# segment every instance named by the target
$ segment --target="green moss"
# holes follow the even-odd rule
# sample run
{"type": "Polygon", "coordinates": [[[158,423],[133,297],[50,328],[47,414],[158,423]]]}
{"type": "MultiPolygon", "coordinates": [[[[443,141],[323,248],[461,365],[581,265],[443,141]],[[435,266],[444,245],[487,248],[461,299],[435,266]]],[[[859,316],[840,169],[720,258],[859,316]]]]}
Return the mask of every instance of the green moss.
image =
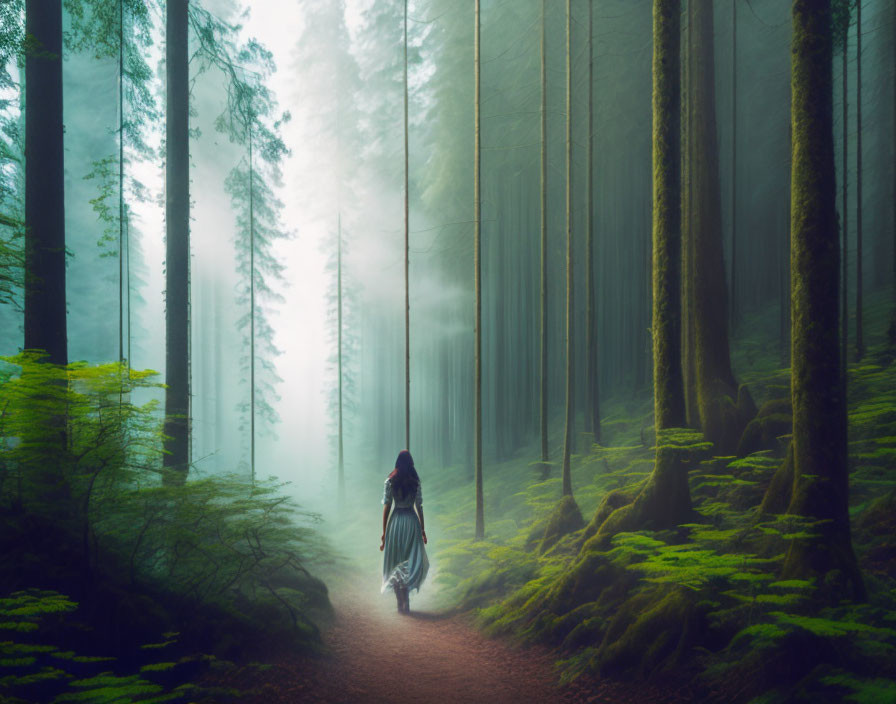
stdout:
{"type": "Polygon", "coordinates": [[[557,543],[564,536],[580,529],[585,525],[578,506],[573,497],[568,495],[563,497],[556,505],[546,523],[542,539],[538,547],[538,552],[542,554],[557,543]]]}
{"type": "Polygon", "coordinates": [[[659,600],[638,599],[621,607],[620,614],[608,630],[607,635],[597,655],[597,661],[602,672],[616,672],[634,667],[646,677],[658,669],[672,669],[689,654],[691,646],[698,641],[704,626],[700,613],[695,607],[695,602],[680,590],[670,590],[659,600]],[[643,611],[638,609],[639,603],[648,607],[643,611]]]}

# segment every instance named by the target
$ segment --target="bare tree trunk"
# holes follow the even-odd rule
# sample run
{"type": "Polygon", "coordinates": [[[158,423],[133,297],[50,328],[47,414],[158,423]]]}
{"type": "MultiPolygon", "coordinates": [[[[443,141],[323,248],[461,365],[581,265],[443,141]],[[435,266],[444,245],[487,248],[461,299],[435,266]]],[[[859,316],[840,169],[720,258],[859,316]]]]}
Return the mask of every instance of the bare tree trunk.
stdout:
{"type": "Polygon", "coordinates": [[[251,121],[248,127],[249,155],[248,169],[249,173],[249,233],[250,263],[249,267],[250,309],[250,464],[251,480],[254,485],[256,475],[255,456],[255,446],[256,436],[255,427],[256,413],[255,352],[255,241],[254,214],[254,182],[253,137],[251,121]]]}
{"type": "Polygon", "coordinates": [[[541,154],[540,177],[540,211],[541,253],[540,270],[541,276],[540,319],[540,413],[542,475],[546,476],[549,471],[548,420],[548,366],[547,361],[548,347],[547,318],[548,310],[547,259],[547,166],[546,85],[546,37],[545,32],[546,0],[542,0],[541,37],[541,154]]]}
{"type": "Polygon", "coordinates": [[[889,344],[892,348],[896,348],[896,5],[892,12],[893,23],[891,29],[891,40],[893,53],[891,65],[893,72],[893,122],[892,126],[893,130],[892,136],[894,160],[891,171],[892,185],[893,190],[892,197],[893,210],[891,228],[892,226],[892,244],[893,248],[892,255],[893,259],[892,264],[894,278],[893,283],[893,308],[888,333],[889,344]]]}
{"type": "Polygon", "coordinates": [[[737,299],[737,195],[737,0],[732,0],[732,153],[731,200],[731,225],[732,229],[731,240],[731,311],[730,318],[732,325],[736,325],[738,316],[737,299]]]}
{"type": "Polygon", "coordinates": [[[164,462],[166,483],[183,484],[188,473],[190,441],[189,425],[190,403],[189,346],[189,121],[188,0],[169,0],[167,4],[166,43],[167,102],[166,109],[166,391],[166,400],[164,433],[166,437],[164,462]]]}
{"type": "MultiPolygon", "coordinates": [[[[119,248],[118,253],[119,275],[119,364],[123,365],[125,356],[124,349],[124,283],[125,279],[124,268],[124,230],[125,226],[124,207],[124,23],[123,0],[118,0],[119,17],[118,96],[119,138],[118,142],[119,152],[119,248]]],[[[119,404],[123,400],[119,393],[119,404]]]]}
{"type": "Polygon", "coordinates": [[[841,321],[840,358],[842,381],[845,387],[847,382],[848,337],[849,329],[848,282],[848,130],[848,31],[849,23],[845,22],[843,27],[842,68],[842,201],[841,219],[842,239],[842,282],[841,321]]]}
{"type": "Polygon", "coordinates": [[[404,2],[404,55],[403,59],[404,69],[403,80],[404,84],[403,97],[404,121],[404,267],[405,289],[405,424],[406,448],[410,449],[410,339],[409,316],[409,173],[408,120],[408,0],[404,2]]]}
{"type": "Polygon", "coordinates": [[[566,226],[567,254],[566,271],[567,275],[566,288],[566,415],[564,447],[562,466],[562,492],[564,496],[572,495],[571,480],[571,457],[573,440],[572,436],[575,432],[574,399],[574,284],[573,267],[574,263],[572,211],[572,85],[571,34],[571,0],[566,1],[566,36],[567,40],[566,57],[567,84],[566,89],[566,226]]]}
{"type": "MultiPolygon", "coordinates": [[[[66,292],[62,53],[62,0],[25,0],[25,33],[33,43],[25,54],[25,207],[24,349],[44,351],[48,363],[65,366],[68,362],[67,341],[66,292]]],[[[38,486],[38,502],[35,508],[55,521],[67,519],[65,506],[71,495],[66,475],[61,471],[68,445],[67,422],[63,411],[49,418],[54,431],[51,441],[43,434],[40,442],[47,444],[48,456],[58,459],[41,463],[28,479],[38,486]]],[[[64,378],[57,382],[64,386],[64,378]]]]}
{"type": "Polygon", "coordinates": [[[34,39],[35,45],[25,54],[25,152],[27,157],[25,173],[25,223],[24,348],[46,351],[50,363],[64,365],[68,362],[67,347],[65,241],[62,62],[62,0],[26,0],[26,34],[34,39]]]}
{"type": "Polygon", "coordinates": [[[682,318],[682,362],[686,417],[686,424],[691,427],[700,427],[696,388],[696,362],[693,307],[693,251],[694,247],[693,204],[693,104],[692,92],[693,74],[692,66],[694,54],[693,41],[693,23],[690,18],[691,6],[694,0],[686,0],[688,11],[686,34],[686,56],[682,66],[684,114],[682,136],[682,265],[681,302],[682,318]]]}
{"type": "Polygon", "coordinates": [[[482,374],[481,352],[482,348],[481,261],[481,188],[480,169],[481,165],[480,122],[480,0],[474,0],[474,287],[475,309],[475,341],[474,362],[475,368],[474,411],[474,461],[475,483],[475,538],[481,540],[484,536],[484,524],[482,462],[482,374]]]}
{"type": "Polygon", "coordinates": [[[587,393],[585,406],[586,420],[586,429],[592,433],[594,442],[600,442],[601,431],[598,370],[599,344],[597,340],[594,271],[594,239],[593,162],[593,113],[593,0],[589,0],[588,14],[588,126],[586,164],[586,286],[586,317],[587,393]]]}
{"type": "Polygon", "coordinates": [[[857,24],[857,42],[856,122],[857,139],[856,152],[856,161],[857,165],[856,182],[857,215],[856,220],[856,359],[861,361],[865,352],[865,347],[863,335],[863,229],[862,176],[862,45],[862,0],[857,0],[856,12],[857,24]]]}
{"type": "Polygon", "coordinates": [[[337,362],[338,384],[338,488],[340,500],[344,499],[345,494],[343,416],[343,346],[342,342],[343,326],[342,269],[342,246],[341,223],[341,214],[339,212],[337,222],[337,362]]]}

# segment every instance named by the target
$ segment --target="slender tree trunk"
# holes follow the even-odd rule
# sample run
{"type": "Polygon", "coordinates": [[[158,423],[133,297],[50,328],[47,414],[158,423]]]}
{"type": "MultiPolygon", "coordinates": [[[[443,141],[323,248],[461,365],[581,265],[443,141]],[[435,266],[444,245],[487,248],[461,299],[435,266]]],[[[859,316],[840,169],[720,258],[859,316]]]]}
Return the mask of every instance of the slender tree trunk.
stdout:
{"type": "Polygon", "coordinates": [[[255,456],[255,443],[256,439],[255,424],[256,417],[255,346],[255,241],[254,214],[254,181],[253,136],[251,121],[248,130],[249,164],[249,197],[248,201],[249,207],[250,262],[249,269],[250,304],[250,460],[251,481],[254,485],[256,475],[255,456]]]}
{"type": "Polygon", "coordinates": [[[404,69],[403,80],[404,84],[403,97],[404,123],[404,267],[405,289],[405,425],[406,447],[410,449],[410,338],[409,315],[409,159],[408,134],[408,0],[404,2],[404,69]]]}
{"type": "Polygon", "coordinates": [[[692,299],[697,396],[700,425],[707,438],[713,442],[717,453],[728,454],[735,450],[743,429],[756,411],[745,388],[740,395],[731,367],[729,350],[727,293],[721,231],[721,198],[714,98],[713,6],[711,0],[693,0],[689,23],[693,23],[694,56],[691,63],[692,123],[691,127],[692,157],[691,176],[694,200],[691,215],[693,226],[693,246],[692,299]]]}
{"type": "Polygon", "coordinates": [[[46,351],[50,363],[64,365],[68,361],[67,344],[65,243],[62,59],[62,0],[26,0],[26,33],[36,43],[25,55],[25,222],[24,348],[46,351]]]}
{"type": "Polygon", "coordinates": [[[125,251],[126,291],[127,295],[126,312],[126,357],[129,370],[132,365],[132,354],[131,345],[132,341],[131,324],[131,279],[130,256],[130,248],[129,215],[127,205],[124,209],[125,239],[125,251]]]}
{"type": "Polygon", "coordinates": [[[840,340],[840,359],[842,380],[845,389],[847,382],[848,340],[849,332],[848,277],[848,129],[848,29],[849,23],[845,22],[843,27],[842,66],[842,199],[841,219],[842,239],[842,286],[840,340]]]}
{"type": "Polygon", "coordinates": [[[731,225],[732,229],[731,240],[731,322],[735,326],[738,316],[736,279],[737,271],[737,4],[737,0],[732,0],[732,164],[731,187],[731,225]]]}
{"type": "Polygon", "coordinates": [[[474,462],[475,484],[475,539],[482,539],[484,535],[483,485],[482,472],[482,362],[481,358],[482,344],[481,265],[481,187],[480,170],[481,166],[480,101],[480,0],[474,0],[474,287],[475,309],[475,339],[474,362],[475,369],[474,408],[474,462]]]}
{"type": "Polygon", "coordinates": [[[164,461],[166,482],[177,484],[185,481],[188,472],[190,443],[189,434],[190,394],[189,359],[189,71],[188,46],[188,0],[168,0],[166,14],[166,73],[167,79],[166,120],[166,414],[164,430],[166,436],[164,461]]]}
{"type": "Polygon", "coordinates": [[[344,464],[343,405],[343,322],[342,269],[342,246],[341,223],[341,212],[337,219],[337,362],[338,384],[338,487],[340,500],[344,499],[345,491],[344,464]]]}
{"type": "Polygon", "coordinates": [[[688,12],[686,32],[686,59],[683,63],[683,89],[684,119],[682,155],[682,289],[682,362],[687,426],[694,427],[700,426],[696,388],[696,363],[693,304],[693,252],[694,246],[693,201],[693,106],[692,87],[693,83],[694,41],[693,23],[690,17],[693,0],[686,0],[688,12]]]}
{"type": "MultiPolygon", "coordinates": [[[[119,364],[123,366],[124,360],[124,228],[124,95],[124,23],[123,0],[118,0],[119,18],[119,39],[118,74],[119,84],[118,88],[119,146],[119,248],[118,254],[119,279],[119,364]]],[[[122,400],[120,393],[119,403],[122,400]]]]}
{"type": "Polygon", "coordinates": [[[893,308],[888,333],[889,342],[891,347],[896,349],[896,5],[892,12],[891,42],[893,52],[891,66],[893,73],[893,99],[892,146],[894,157],[891,171],[892,185],[892,201],[893,209],[891,226],[892,230],[892,243],[893,249],[892,253],[893,285],[893,308]]]}
{"type": "Polygon", "coordinates": [[[562,466],[562,492],[564,496],[572,495],[571,474],[572,437],[575,431],[575,423],[573,399],[574,389],[574,329],[573,312],[574,298],[573,289],[574,285],[573,268],[574,260],[572,214],[572,125],[571,115],[572,107],[571,15],[571,0],[566,1],[566,36],[567,42],[566,55],[566,225],[567,262],[566,269],[566,416],[564,448],[562,466]]]}
{"type": "Polygon", "coordinates": [[[785,559],[785,577],[822,576],[839,569],[842,577],[832,589],[863,599],[864,587],[851,544],[848,507],[848,483],[845,398],[841,384],[837,341],[838,303],[837,290],[838,260],[833,131],[831,0],[793,0],[792,97],[792,131],[793,137],[791,239],[792,350],[793,455],[794,469],[793,494],[787,511],[821,521],[813,530],[817,537],[793,541],[785,559]]]}
{"type": "Polygon", "coordinates": [[[546,32],[545,34],[547,0],[542,0],[541,37],[541,54],[540,58],[541,78],[541,109],[540,113],[541,129],[540,199],[540,223],[541,245],[540,272],[541,276],[540,315],[540,421],[542,472],[544,477],[549,473],[548,418],[548,333],[547,329],[548,319],[547,245],[547,152],[546,87],[546,32]]]}
{"type": "Polygon", "coordinates": [[[856,203],[857,207],[856,220],[856,359],[861,361],[865,352],[865,347],[863,333],[863,239],[862,162],[863,158],[862,149],[862,0],[857,0],[856,12],[857,24],[857,40],[856,44],[857,68],[856,95],[856,129],[857,133],[856,156],[857,169],[856,178],[856,203]]]}
{"type": "Polygon", "coordinates": [[[601,436],[599,382],[598,372],[599,344],[597,339],[596,298],[594,275],[594,223],[593,160],[594,115],[593,86],[593,4],[593,0],[589,0],[588,14],[588,126],[586,164],[586,299],[586,338],[587,370],[586,429],[592,433],[594,442],[600,442],[601,436]]]}

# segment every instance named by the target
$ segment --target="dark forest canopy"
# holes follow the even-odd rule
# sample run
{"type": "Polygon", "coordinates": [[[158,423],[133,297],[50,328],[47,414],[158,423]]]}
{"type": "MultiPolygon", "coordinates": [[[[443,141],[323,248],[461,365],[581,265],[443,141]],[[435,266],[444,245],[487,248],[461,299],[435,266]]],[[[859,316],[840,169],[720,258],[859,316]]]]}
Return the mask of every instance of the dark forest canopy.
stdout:
{"type": "MultiPolygon", "coordinates": [[[[896,5],[886,0],[325,0],[5,0],[0,12],[0,701],[279,701],[292,687],[258,663],[278,662],[324,699],[365,688],[349,678],[308,675],[316,652],[337,652],[346,621],[356,620],[355,658],[381,627],[375,542],[384,479],[401,447],[412,449],[427,498],[428,549],[435,570],[415,601],[436,620],[464,612],[486,635],[550,648],[567,699],[586,699],[614,677],[628,701],[896,701],[896,55],[896,5]]],[[[427,644],[446,679],[457,664],[447,641],[427,644]]],[[[496,671],[510,671],[503,644],[491,640],[496,671]]]]}

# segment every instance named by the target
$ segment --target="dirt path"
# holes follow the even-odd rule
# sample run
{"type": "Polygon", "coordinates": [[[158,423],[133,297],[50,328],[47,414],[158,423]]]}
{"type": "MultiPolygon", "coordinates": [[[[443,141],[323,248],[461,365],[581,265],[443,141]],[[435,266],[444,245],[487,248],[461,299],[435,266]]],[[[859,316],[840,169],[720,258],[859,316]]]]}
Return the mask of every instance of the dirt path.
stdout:
{"type": "Polygon", "coordinates": [[[391,594],[381,596],[350,589],[330,594],[337,615],[323,636],[330,653],[319,658],[299,658],[286,656],[264,673],[258,698],[251,701],[271,703],[302,702],[363,703],[368,702],[475,703],[626,702],[642,704],[669,701],[659,690],[609,681],[579,682],[562,690],[557,688],[551,653],[541,648],[514,649],[502,640],[486,638],[457,617],[446,617],[431,611],[415,611],[413,594],[410,615],[397,614],[391,594]]]}

